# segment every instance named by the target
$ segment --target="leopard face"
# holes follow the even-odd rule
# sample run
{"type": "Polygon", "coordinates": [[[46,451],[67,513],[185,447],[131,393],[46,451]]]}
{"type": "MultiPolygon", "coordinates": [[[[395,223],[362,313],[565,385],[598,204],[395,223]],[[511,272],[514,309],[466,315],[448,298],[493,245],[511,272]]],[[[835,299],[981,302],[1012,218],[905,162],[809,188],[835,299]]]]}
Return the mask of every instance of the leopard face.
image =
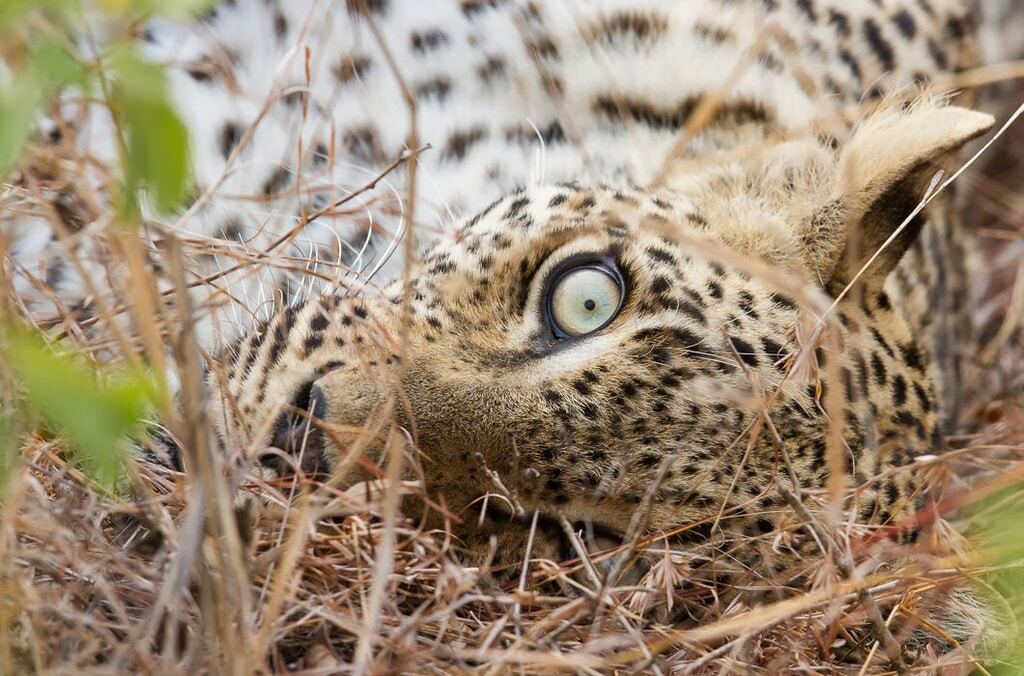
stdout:
{"type": "MultiPolygon", "coordinates": [[[[385,464],[360,427],[380,429],[382,415],[404,427],[414,445],[427,496],[456,516],[455,532],[474,550],[496,535],[500,557],[522,556],[529,530],[520,517],[538,513],[550,536],[535,538],[535,554],[558,557],[560,524],[587,523],[600,533],[622,537],[643,509],[642,529],[723,545],[771,533],[792,517],[780,484],[819,496],[835,476],[841,488],[858,487],[849,505],[864,523],[889,524],[918,503],[918,479],[896,469],[930,446],[938,431],[939,403],[929,371],[927,352],[902,315],[899,290],[886,281],[927,224],[922,217],[904,222],[940,162],[991,125],[990,117],[961,109],[930,105],[882,115],[866,123],[839,152],[812,142],[796,142],[712,169],[682,172],[661,189],[628,190],[573,185],[538,187],[508,195],[464,223],[451,242],[435,248],[384,292],[345,299],[325,298],[289,309],[224,355],[211,371],[211,383],[220,395],[213,415],[226,443],[273,447],[295,456],[303,470],[335,473],[343,483],[363,476],[351,450],[385,464]],[[841,408],[829,408],[829,393],[840,395],[841,408]],[[322,424],[310,425],[298,410],[307,410],[322,424]],[[843,292],[854,279],[858,293],[843,292]]],[[[444,520],[428,508],[427,519],[440,528],[444,520]]]]}

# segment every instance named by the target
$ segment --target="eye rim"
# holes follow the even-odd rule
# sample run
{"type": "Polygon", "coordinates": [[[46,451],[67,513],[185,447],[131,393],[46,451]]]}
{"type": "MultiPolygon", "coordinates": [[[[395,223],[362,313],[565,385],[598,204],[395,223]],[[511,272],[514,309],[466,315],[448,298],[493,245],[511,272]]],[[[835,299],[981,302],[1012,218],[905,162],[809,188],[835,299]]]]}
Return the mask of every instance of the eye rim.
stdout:
{"type": "Polygon", "coordinates": [[[605,256],[574,256],[563,261],[549,274],[544,294],[544,318],[555,339],[559,341],[580,340],[594,335],[608,327],[619,315],[626,302],[629,289],[626,278],[615,259],[605,256]],[[564,331],[559,325],[553,314],[553,295],[559,284],[570,274],[587,269],[597,271],[604,274],[613,280],[619,288],[620,295],[618,304],[605,322],[588,333],[575,336],[564,331]]]}

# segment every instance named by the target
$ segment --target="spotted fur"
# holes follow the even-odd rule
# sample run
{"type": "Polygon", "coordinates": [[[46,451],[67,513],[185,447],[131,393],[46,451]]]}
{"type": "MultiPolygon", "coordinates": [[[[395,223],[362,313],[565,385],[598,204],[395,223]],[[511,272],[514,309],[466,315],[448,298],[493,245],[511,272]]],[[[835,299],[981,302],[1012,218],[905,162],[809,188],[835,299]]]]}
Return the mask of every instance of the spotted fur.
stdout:
{"type": "MultiPolygon", "coordinates": [[[[497,567],[523,556],[530,514],[540,515],[533,555],[562,558],[561,518],[621,538],[643,504],[648,532],[673,532],[705,556],[711,550],[734,562],[706,575],[749,585],[783,567],[774,536],[799,520],[782,494],[799,490],[813,512],[835,476],[860,524],[896,538],[913,539],[907,517],[922,505],[922,477],[899,469],[939,445],[943,424],[956,419],[958,356],[971,345],[964,321],[965,253],[972,247],[946,194],[905,224],[939,168],[951,166],[962,146],[990,129],[992,117],[967,110],[970,98],[899,103],[899,97],[981,63],[978,8],[963,0],[729,0],[566,3],[491,1],[305,3],[234,0],[220,4],[198,25],[154,25],[146,36],[153,58],[175,58],[177,93],[194,136],[199,186],[214,186],[226,166],[231,174],[195,208],[190,226],[207,235],[263,247],[317,204],[298,184],[323,187],[322,203],[336,201],[399,157],[410,142],[408,95],[414,99],[419,142],[434,146],[421,154],[414,227],[420,240],[440,240],[420,259],[389,268],[398,279],[379,293],[368,287],[294,303],[224,350],[211,365],[212,415],[228,448],[283,449],[306,472],[333,473],[347,483],[368,472],[349,452],[354,447],[380,462],[377,439],[359,435],[363,426],[392,413],[410,430],[427,494],[457,516],[456,534],[476,553],[497,538],[497,567]],[[610,325],[581,339],[562,340],[549,325],[543,303],[554,270],[573,261],[611,261],[625,279],[625,303],[610,325]],[[266,211],[241,207],[232,196],[263,195],[266,211]],[[722,98],[700,128],[688,126],[719,93],[722,98]],[[476,520],[485,494],[496,494],[486,519],[476,520]],[[866,117],[859,104],[894,99],[866,117]],[[247,145],[245,129],[261,118],[247,145]],[[860,269],[894,235],[865,272],[860,269]]],[[[367,225],[398,230],[407,169],[388,176],[395,190],[342,219],[318,218],[300,236],[324,259],[374,266],[345,248],[366,238],[367,225]]],[[[813,554],[813,537],[788,545],[800,554],[813,554]]],[[[424,510],[429,525],[446,525],[436,510],[424,510]]]]}
{"type": "MultiPolygon", "coordinates": [[[[455,224],[516,189],[567,181],[637,188],[657,177],[682,128],[708,92],[717,91],[755,43],[763,45],[736,79],[707,129],[688,144],[683,155],[696,158],[777,132],[803,134],[838,110],[958,72],[979,62],[975,27],[1007,19],[977,13],[967,0],[888,3],[806,0],[676,2],[607,0],[595,3],[405,1],[359,2],[232,0],[221,2],[198,22],[151,21],[139,31],[146,56],[168,66],[175,100],[191,134],[196,201],[177,222],[174,215],[149,213],[147,217],[207,243],[217,255],[189,261],[201,283],[196,301],[223,311],[203,315],[196,334],[207,348],[231,339],[267,317],[277,296],[286,304],[304,296],[391,278],[401,269],[401,249],[392,245],[404,214],[412,214],[419,244],[451,236],[455,224]],[[406,205],[407,166],[398,166],[371,192],[359,191],[408,149],[411,116],[407,94],[414,100],[419,144],[432,146],[418,156],[419,178],[416,205],[406,205]],[[291,232],[292,238],[274,248],[277,265],[226,272],[291,232]]],[[[85,316],[94,311],[78,266],[66,264],[66,247],[73,246],[94,288],[116,291],[122,280],[112,279],[100,216],[82,186],[50,185],[44,178],[41,186],[57,208],[66,237],[60,242],[47,215],[12,211],[6,219],[18,265],[11,271],[22,297],[43,323],[70,312],[85,316]]],[[[116,165],[117,149],[108,115],[96,102],[69,99],[61,110],[61,124],[48,127],[58,156],[88,156],[116,165]]],[[[86,170],[84,185],[105,186],[106,172],[86,170]]]]}
{"type": "MultiPolygon", "coordinates": [[[[923,479],[899,468],[939,444],[943,420],[955,419],[957,357],[963,346],[963,270],[953,263],[967,243],[947,199],[912,221],[860,278],[861,267],[912,213],[935,171],[992,124],[991,117],[934,101],[888,109],[851,127],[820,125],[822,115],[978,64],[971,16],[959,5],[905,3],[885,13],[872,3],[706,3],[638,8],[611,3],[590,15],[560,18],[546,6],[461,6],[462,19],[441,25],[417,23],[406,48],[422,63],[440,59],[482,21],[505,21],[516,27],[520,57],[494,56],[462,75],[405,75],[425,114],[471,105],[463,96],[487,87],[522,96],[511,84],[526,79],[538,96],[441,135],[427,184],[455,171],[467,184],[442,197],[456,212],[470,209],[472,193],[504,195],[463,220],[452,236],[409,267],[407,280],[357,299],[325,298],[289,308],[240,343],[213,372],[221,397],[217,415],[226,443],[246,443],[261,429],[264,443],[297,455],[303,470],[340,473],[344,482],[364,476],[346,452],[360,426],[391,410],[413,433],[427,492],[463,521],[455,530],[472,551],[484,552],[497,537],[496,569],[523,556],[531,513],[540,515],[533,556],[566,557],[561,519],[621,538],[643,504],[646,531],[674,532],[702,556],[713,550],[735,562],[708,569],[717,583],[752,584],[784,567],[773,538],[796,519],[784,491],[820,494],[838,472],[858,521],[902,539],[914,538],[907,517],[923,505],[923,479]],[[595,334],[568,341],[556,336],[542,307],[553,272],[568,261],[612,260],[625,279],[626,303],[612,322],[595,334]],[[680,131],[723,80],[722,68],[699,65],[742,54],[767,20],[779,32],[732,87],[707,127],[673,157],[680,131]],[[606,76],[601,64],[660,64],[657,83],[606,76]],[[520,168],[543,142],[546,177],[571,181],[531,185],[520,168]],[[490,494],[488,519],[476,520],[482,497],[490,494]],[[303,408],[325,423],[314,427],[295,413],[303,408]],[[845,293],[833,310],[824,299],[845,293]]],[[[406,138],[400,124],[394,142],[383,142],[381,132],[357,133],[362,163],[384,163],[406,138]]],[[[399,10],[384,4],[352,23],[388,22],[399,10]]],[[[790,550],[811,557],[819,543],[807,536],[790,543],[790,550]]],[[[389,87],[366,82],[378,105],[389,87]]],[[[428,525],[445,526],[437,511],[425,510],[428,525]]],[[[352,73],[377,67],[352,59],[352,73]]]]}

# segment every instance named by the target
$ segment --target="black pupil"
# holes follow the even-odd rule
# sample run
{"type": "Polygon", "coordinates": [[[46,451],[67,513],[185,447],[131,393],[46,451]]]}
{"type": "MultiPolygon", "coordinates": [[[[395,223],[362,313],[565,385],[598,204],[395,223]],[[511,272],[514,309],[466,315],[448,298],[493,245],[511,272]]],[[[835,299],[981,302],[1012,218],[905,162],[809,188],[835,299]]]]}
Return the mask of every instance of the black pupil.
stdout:
{"type": "Polygon", "coordinates": [[[596,302],[591,299],[587,299],[584,303],[584,307],[589,311],[593,311],[596,307],[596,302]]]}

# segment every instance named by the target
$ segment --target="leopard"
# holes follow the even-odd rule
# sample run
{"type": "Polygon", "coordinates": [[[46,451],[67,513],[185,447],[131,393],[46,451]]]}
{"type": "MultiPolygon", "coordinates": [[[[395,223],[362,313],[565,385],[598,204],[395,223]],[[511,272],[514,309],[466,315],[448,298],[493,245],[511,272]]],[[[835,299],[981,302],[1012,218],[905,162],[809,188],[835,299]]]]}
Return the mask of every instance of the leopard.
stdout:
{"type": "MultiPolygon", "coordinates": [[[[463,523],[455,532],[493,569],[515,578],[522,558],[573,559],[565,534],[577,523],[600,542],[618,542],[641,521],[645,532],[674,532],[694,553],[690,579],[754,587],[786,569],[772,536],[793,528],[793,492],[852,491],[849,507],[859,525],[910,542],[918,530],[906,525],[925,503],[926,480],[907,466],[940,446],[942,433],[956,417],[961,350],[967,349],[965,262],[972,245],[945,196],[923,213],[916,207],[963,146],[989,131],[994,119],[953,102],[919,97],[887,106],[887,93],[980,63],[965,6],[905,3],[883,15],[874,3],[713,3],[627,10],[617,5],[568,24],[581,35],[567,35],[535,5],[526,19],[550,30],[533,44],[542,83],[569,110],[543,129],[588,125],[582,146],[594,148],[600,181],[575,180],[514,188],[471,216],[379,293],[326,296],[291,306],[224,353],[210,380],[222,440],[256,439],[295,456],[301,472],[333,474],[344,485],[362,474],[346,448],[368,449],[351,434],[386,410],[411,431],[426,492],[463,523]],[[678,50],[687,67],[667,106],[635,94],[646,82],[624,83],[615,95],[584,94],[564,72],[588,49],[603,55],[625,44],[651,61],[660,50],[678,50]],[[781,65],[786,53],[758,56],[749,87],[742,76],[682,153],[675,150],[681,130],[722,78],[712,65],[716,48],[753,42],[757,27],[774,17],[787,27],[782,42],[805,57],[805,82],[781,65]],[[865,99],[882,101],[878,111],[839,128],[813,130],[817,91],[837,110],[865,99]],[[645,173],[623,163],[618,134],[657,158],[645,173]],[[699,570],[709,547],[744,573],[699,570]],[[848,38],[835,53],[823,47],[823,34],[848,38]],[[714,73],[713,83],[700,83],[694,72],[714,73]]],[[[808,536],[788,546],[809,559],[821,543],[808,536]]],[[[388,8],[377,5],[363,20],[386,22],[388,8]]],[[[425,510],[426,525],[441,529],[447,517],[425,510]]],[[[453,132],[444,148],[467,141],[476,132],[453,132]]],[[[551,133],[549,137],[548,167],[558,161],[551,133]]],[[[499,11],[463,4],[463,13],[499,11]]]]}
{"type": "MultiPolygon", "coordinates": [[[[822,538],[804,534],[809,516],[848,513],[862,533],[901,544],[915,541],[929,482],[914,461],[938,449],[958,418],[964,356],[972,350],[967,289],[978,243],[962,222],[956,185],[942,179],[996,123],[969,92],[956,92],[958,75],[1020,51],[1007,27],[1020,18],[1014,6],[953,0],[728,0],[562,3],[498,0],[295,2],[224,0],[195,22],[153,21],[140,36],[150,58],[166,64],[192,140],[198,196],[179,227],[231,250],[260,250],[290,232],[289,256],[310,261],[312,284],[277,270],[267,278],[235,271],[207,297],[224,305],[196,326],[209,357],[207,415],[226,454],[249,453],[270,470],[300,472],[346,488],[382,474],[384,465],[423,485],[423,497],[402,502],[426,527],[449,529],[498,583],[517,578],[522,560],[586,558],[575,532],[606,546],[643,533],[669,536],[687,553],[689,584],[708,590],[755,588],[786,572],[790,581],[814,578],[822,538]],[[234,301],[270,298],[263,313],[239,312],[234,301]],[[363,195],[380,180],[388,188],[378,200],[363,195]],[[987,31],[1003,35],[996,55],[987,31]]],[[[81,285],[40,236],[18,254],[43,259],[53,303],[81,285]]],[[[223,270],[223,254],[200,263],[223,270]]]]}

